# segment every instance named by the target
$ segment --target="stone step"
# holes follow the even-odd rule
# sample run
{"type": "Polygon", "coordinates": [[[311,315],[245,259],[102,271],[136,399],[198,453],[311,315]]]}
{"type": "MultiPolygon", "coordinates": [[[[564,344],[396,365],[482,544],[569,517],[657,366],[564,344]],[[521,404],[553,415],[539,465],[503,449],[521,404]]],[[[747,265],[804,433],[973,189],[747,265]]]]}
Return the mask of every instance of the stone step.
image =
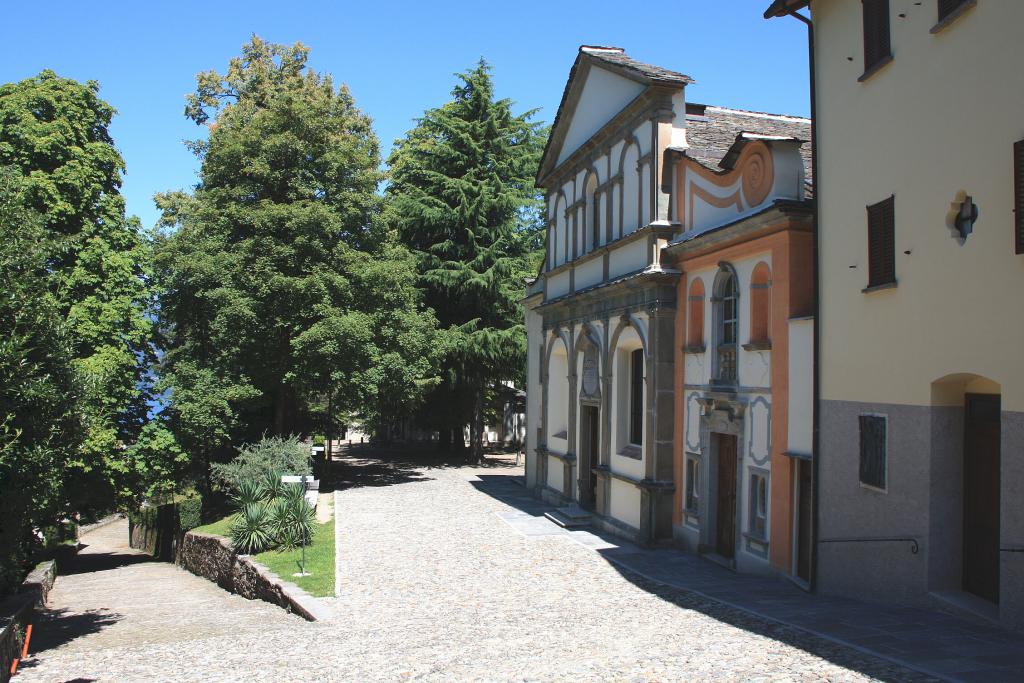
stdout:
{"type": "Polygon", "coordinates": [[[566,528],[584,527],[590,525],[592,520],[592,514],[577,505],[572,505],[545,513],[546,517],[560,526],[566,528]]]}

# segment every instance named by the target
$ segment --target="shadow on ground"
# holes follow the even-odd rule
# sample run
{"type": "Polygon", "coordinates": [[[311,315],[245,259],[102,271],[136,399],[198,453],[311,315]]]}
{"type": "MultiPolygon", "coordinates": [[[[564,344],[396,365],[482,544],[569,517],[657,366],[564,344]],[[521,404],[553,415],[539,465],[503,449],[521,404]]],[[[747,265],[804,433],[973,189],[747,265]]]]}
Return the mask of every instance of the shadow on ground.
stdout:
{"type": "Polygon", "coordinates": [[[59,566],[59,575],[69,575],[107,571],[130,565],[154,561],[154,558],[148,555],[132,553],[104,552],[93,552],[85,553],[79,552],[79,554],[70,557],[59,566]]]}
{"type": "Polygon", "coordinates": [[[338,447],[321,478],[320,491],[325,492],[363,487],[380,487],[420,481],[428,481],[433,478],[421,471],[428,468],[443,469],[468,467],[501,469],[512,466],[515,454],[496,450],[485,453],[485,459],[479,464],[470,463],[468,451],[462,452],[440,451],[436,444],[399,444],[387,445],[365,444],[352,444],[338,447]]]}
{"type": "MultiPolygon", "coordinates": [[[[96,633],[124,618],[121,614],[104,609],[92,610],[78,613],[63,609],[45,609],[35,619],[33,625],[33,635],[30,641],[29,654],[35,655],[64,645],[80,637],[96,633]]],[[[33,662],[25,662],[23,666],[31,666],[33,662]]]]}
{"type": "MultiPolygon", "coordinates": [[[[612,555],[644,552],[612,536],[588,527],[587,531],[605,541],[609,548],[596,550],[620,575],[641,589],[681,608],[699,612],[716,620],[758,635],[778,641],[843,667],[882,681],[930,681],[937,680],[859,651],[807,632],[727,605],[689,590],[666,585],[649,579],[612,560],[612,555]]],[[[531,496],[524,487],[522,476],[507,474],[481,474],[478,481],[469,482],[478,490],[522,512],[535,517],[541,517],[552,508],[531,496]]],[[[781,590],[799,590],[794,587],[782,584],[781,590]]]]}

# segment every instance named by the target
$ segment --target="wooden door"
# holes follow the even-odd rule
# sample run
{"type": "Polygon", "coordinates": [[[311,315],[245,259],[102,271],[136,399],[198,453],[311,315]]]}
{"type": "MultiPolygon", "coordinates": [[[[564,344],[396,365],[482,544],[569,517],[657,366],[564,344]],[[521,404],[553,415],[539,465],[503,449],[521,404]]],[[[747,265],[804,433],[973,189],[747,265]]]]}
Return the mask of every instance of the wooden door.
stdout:
{"type": "Polygon", "coordinates": [[[812,503],[812,460],[796,459],[797,497],[797,533],[796,574],[798,578],[810,582],[811,545],[812,503]]]}
{"type": "Polygon", "coordinates": [[[734,558],[736,516],[737,438],[733,435],[718,434],[717,465],[716,543],[716,551],[721,557],[734,558]]]}
{"type": "Polygon", "coordinates": [[[967,395],[965,409],[963,536],[963,589],[998,604],[999,598],[1000,483],[1000,397],[996,395],[967,395]]]}
{"type": "Polygon", "coordinates": [[[580,460],[580,506],[588,510],[595,510],[597,506],[597,474],[593,471],[600,463],[598,452],[600,441],[599,433],[600,425],[600,412],[595,405],[584,405],[583,412],[582,446],[580,452],[582,456],[580,460]]]}

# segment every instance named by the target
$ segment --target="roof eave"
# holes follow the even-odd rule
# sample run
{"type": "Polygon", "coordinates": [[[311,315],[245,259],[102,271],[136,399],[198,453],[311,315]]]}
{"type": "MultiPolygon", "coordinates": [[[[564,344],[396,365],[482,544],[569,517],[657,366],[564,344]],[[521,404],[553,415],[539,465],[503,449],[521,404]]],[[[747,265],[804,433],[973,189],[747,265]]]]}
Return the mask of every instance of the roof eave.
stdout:
{"type": "Polygon", "coordinates": [[[809,6],[811,0],[774,0],[763,15],[765,19],[787,16],[795,11],[803,8],[809,6]]]}

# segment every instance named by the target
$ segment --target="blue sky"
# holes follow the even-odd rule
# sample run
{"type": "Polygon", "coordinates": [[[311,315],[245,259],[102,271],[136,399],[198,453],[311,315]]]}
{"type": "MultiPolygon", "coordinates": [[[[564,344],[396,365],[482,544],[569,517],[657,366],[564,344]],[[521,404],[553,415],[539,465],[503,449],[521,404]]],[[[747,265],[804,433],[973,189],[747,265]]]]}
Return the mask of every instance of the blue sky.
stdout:
{"type": "Polygon", "coordinates": [[[0,82],[17,81],[49,68],[66,77],[101,82],[101,96],[118,110],[111,132],[128,165],[123,190],[129,210],[150,227],[158,217],[151,196],[158,191],[189,188],[196,183],[197,160],[182,146],[182,140],[198,137],[202,130],[183,117],[184,95],[194,90],[196,72],[212,69],[222,71],[252,33],[277,43],[303,42],[311,48],[311,66],[349,85],[359,106],[373,118],[385,157],[394,139],[403,135],[424,109],[444,103],[454,83],[453,73],[471,67],[481,55],[492,64],[498,95],[516,100],[519,109],[540,108],[539,119],[551,122],[579,44],[621,45],[634,58],[686,73],[698,81],[687,89],[688,101],[804,116],[809,112],[805,28],[793,19],[762,20],[768,0],[664,0],[660,2],[549,1],[508,3],[455,1],[415,2],[324,0],[302,2],[161,0],[90,3],[73,0],[10,3],[0,30],[0,82]]]}

